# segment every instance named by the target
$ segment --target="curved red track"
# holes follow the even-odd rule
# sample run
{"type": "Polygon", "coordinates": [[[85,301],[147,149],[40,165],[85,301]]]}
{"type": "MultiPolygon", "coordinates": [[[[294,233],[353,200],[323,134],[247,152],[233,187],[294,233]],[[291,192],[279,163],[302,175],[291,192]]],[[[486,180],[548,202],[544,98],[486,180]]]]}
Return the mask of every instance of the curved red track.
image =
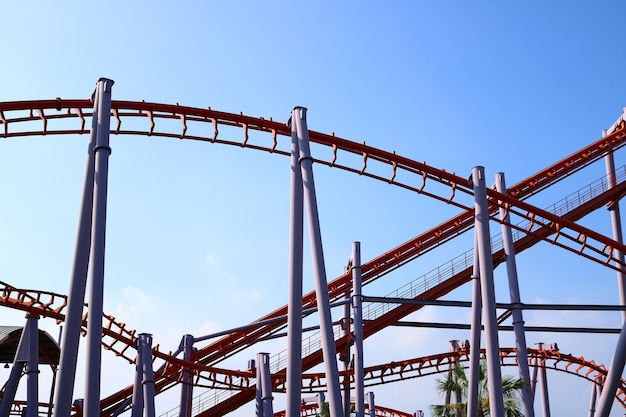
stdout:
{"type": "MultiPolygon", "coordinates": [[[[372,178],[418,193],[459,208],[460,214],[363,264],[363,280],[366,284],[460,234],[473,226],[473,191],[466,179],[396,154],[334,136],[310,131],[310,140],[326,150],[316,156],[316,162],[372,178]],[[344,158],[345,154],[358,154],[361,161],[358,166],[350,163],[354,158],[344,158]]],[[[562,216],[534,207],[523,200],[626,144],[623,123],[607,136],[572,154],[510,188],[506,195],[488,189],[490,209],[493,221],[500,221],[495,216],[498,206],[504,206],[512,214],[527,222],[525,226],[512,225],[525,236],[517,241],[516,249],[521,250],[543,240],[613,269],[624,267],[615,256],[615,249],[626,253],[626,246],[594,231],[578,225],[574,221],[602,205],[615,201],[624,193],[624,183],[612,190],[604,190],[601,195],[562,216]]],[[[259,118],[185,106],[129,101],[112,101],[112,134],[156,136],[205,141],[264,151],[289,156],[290,132],[285,123],[259,118]],[[210,136],[192,134],[191,125],[209,125],[210,136]],[[179,131],[166,130],[171,124],[161,127],[160,120],[179,120],[179,131]],[[239,140],[224,138],[223,131],[234,132],[233,127],[241,131],[239,140]]],[[[0,103],[1,136],[7,138],[28,136],[86,134],[86,118],[90,117],[93,105],[89,100],[69,100],[58,99],[0,103]],[[33,122],[40,123],[40,127],[32,130],[33,122]]],[[[252,344],[285,325],[283,321],[229,334],[201,349],[191,357],[198,375],[216,386],[231,385],[235,379],[242,388],[250,383],[251,373],[225,370],[214,367],[220,360],[252,344]]],[[[32,311],[62,320],[65,301],[61,295],[34,291],[18,290],[5,283],[1,304],[32,311]]],[[[105,346],[131,362],[135,355],[126,352],[133,346],[134,333],[108,315],[105,322],[105,346]]],[[[177,383],[184,362],[159,352],[157,345],[154,356],[164,359],[168,365],[157,378],[156,393],[161,392],[177,383]]],[[[417,309],[413,306],[401,306],[366,326],[364,335],[369,336],[417,309]]],[[[467,281],[467,270],[423,293],[420,297],[437,298],[467,281]]],[[[341,297],[351,289],[350,275],[346,274],[328,283],[331,300],[341,297]]],[[[113,412],[132,391],[130,386],[102,401],[102,412],[106,416],[113,412]]],[[[229,400],[208,411],[206,415],[222,415],[247,401],[244,395],[229,400]]],[[[304,358],[303,369],[307,369],[321,361],[321,351],[304,358]]],[[[303,296],[303,308],[315,307],[315,293],[303,296]]],[[[285,315],[286,306],[263,317],[258,321],[285,315]]],[[[350,341],[338,339],[337,344],[341,346],[350,341]]],[[[496,253],[493,260],[499,262],[502,254],[496,253]]]]}

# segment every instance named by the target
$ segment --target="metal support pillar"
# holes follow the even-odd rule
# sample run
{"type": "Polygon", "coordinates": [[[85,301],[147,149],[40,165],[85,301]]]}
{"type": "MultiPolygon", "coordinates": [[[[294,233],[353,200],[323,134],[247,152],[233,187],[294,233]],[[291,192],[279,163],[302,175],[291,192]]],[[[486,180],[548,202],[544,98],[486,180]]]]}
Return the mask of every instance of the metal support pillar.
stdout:
{"type": "Polygon", "coordinates": [[[290,190],[291,196],[290,217],[289,287],[287,320],[288,324],[287,334],[288,344],[287,350],[286,403],[286,417],[300,417],[300,409],[302,364],[302,327],[303,265],[303,200],[302,173],[299,163],[300,156],[296,123],[291,122],[291,175],[290,190]]]}
{"type": "Polygon", "coordinates": [[[591,392],[589,410],[588,417],[594,417],[596,408],[597,394],[597,385],[594,381],[592,384],[592,388],[591,392]]]}
{"type": "Polygon", "coordinates": [[[101,86],[98,82],[93,98],[94,104],[89,142],[88,147],[83,189],[72,271],[66,311],[65,328],[61,342],[59,372],[55,388],[54,411],[54,417],[70,417],[80,337],[90,254],[91,228],[93,212],[94,168],[94,150],[98,128],[98,120],[99,108],[102,100],[100,92],[101,86]]]}
{"type": "Polygon", "coordinates": [[[622,328],[618,339],[613,358],[611,362],[601,394],[597,411],[597,417],[608,417],[610,413],[618,387],[619,381],[623,371],[626,360],[626,321],[622,328]]]}
{"type": "MultiPolygon", "coordinates": [[[[547,378],[547,372],[542,360],[543,354],[540,354],[535,360],[538,377],[538,382],[540,386],[542,397],[541,396],[542,410],[542,417],[550,417],[550,407],[548,387],[547,378]]],[[[556,344],[546,344],[541,342],[534,345],[535,349],[540,351],[547,350],[556,350],[556,344]]]]}
{"type": "Polygon", "coordinates": [[[255,398],[255,417],[263,417],[264,415],[262,396],[262,373],[260,367],[260,365],[257,360],[253,359],[248,361],[249,368],[254,368],[256,375],[255,398]]]}
{"type": "Polygon", "coordinates": [[[478,409],[478,401],[480,370],[480,355],[481,333],[481,317],[482,311],[481,288],[479,266],[479,259],[477,247],[477,241],[475,236],[474,243],[474,255],[473,264],[472,283],[473,287],[472,292],[472,315],[470,333],[470,360],[468,380],[468,400],[467,407],[468,417],[477,417],[478,409]]]}
{"type": "MultiPolygon", "coordinates": [[[[623,243],[623,238],[620,212],[619,199],[611,203],[608,209],[610,211],[612,224],[613,239],[619,243],[623,243]]],[[[614,160],[612,151],[605,156],[605,161],[607,176],[607,182],[609,190],[617,185],[616,180],[614,160]]],[[[620,303],[622,305],[626,305],[626,272],[622,267],[617,272],[618,288],[620,303]]],[[[623,264],[625,260],[624,254],[619,249],[615,249],[615,258],[619,261],[615,263],[618,265],[623,264]]],[[[622,322],[626,322],[626,311],[621,311],[622,322]]]]}
{"type": "Polygon", "coordinates": [[[101,365],[102,341],[102,324],[104,289],[105,246],[108,173],[108,161],[111,150],[109,146],[111,91],[114,81],[102,77],[98,82],[101,102],[98,109],[98,125],[95,146],[93,150],[95,161],[93,211],[92,234],[90,264],[91,280],[89,305],[86,359],[87,364],[85,386],[85,417],[100,417],[100,409],[101,365]]]}
{"type": "Polygon", "coordinates": [[[143,333],[138,335],[138,348],[139,362],[141,363],[142,373],[142,386],[144,410],[144,417],[155,417],[155,406],[154,379],[152,357],[152,335],[150,334],[143,333]]]}
{"type": "Polygon", "coordinates": [[[26,326],[23,330],[23,334],[27,333],[26,337],[28,342],[28,348],[26,372],[27,376],[27,410],[26,417],[38,417],[38,409],[39,401],[38,390],[39,386],[38,381],[39,368],[38,370],[39,352],[39,337],[38,322],[39,316],[28,314],[26,326]]]}
{"type": "MultiPolygon", "coordinates": [[[[339,353],[339,359],[343,364],[345,373],[342,381],[343,389],[342,396],[344,416],[349,416],[350,412],[351,399],[350,384],[350,377],[348,371],[350,370],[351,352],[350,344],[347,343],[343,351],[339,353]]],[[[348,290],[345,295],[346,302],[343,306],[343,316],[341,324],[343,333],[343,337],[348,337],[351,332],[351,316],[350,293],[348,290]]]]}
{"type": "Polygon", "coordinates": [[[533,367],[531,379],[530,385],[531,383],[531,390],[533,398],[533,403],[535,398],[536,390],[538,375],[539,362],[537,357],[536,356],[533,360],[533,367]]]}
{"type": "Polygon", "coordinates": [[[320,317],[320,330],[329,398],[329,409],[332,417],[343,417],[343,410],[341,406],[341,391],[333,332],[333,325],[328,294],[328,290],[317,205],[312,165],[313,161],[310,154],[309,141],[306,119],[306,109],[302,107],[297,107],[292,110],[291,122],[296,124],[296,131],[298,136],[300,156],[299,160],[301,169],[305,201],[308,215],[309,235],[310,235],[318,312],[320,317]]]}
{"type": "Polygon", "coordinates": [[[364,417],[364,405],[365,401],[364,384],[364,363],[363,340],[362,295],[361,255],[360,248],[360,242],[353,242],[352,253],[352,271],[353,289],[352,304],[354,325],[353,323],[354,341],[354,367],[355,389],[355,417],[364,417]]]}
{"type": "Polygon", "coordinates": [[[374,394],[373,392],[369,392],[365,395],[367,396],[369,411],[369,416],[371,417],[375,417],[375,411],[376,411],[374,399],[374,394]]]}
{"type": "Polygon", "coordinates": [[[502,391],[502,381],[499,357],[498,327],[495,303],[495,292],[493,278],[493,263],[491,250],[489,224],[489,217],[484,168],[480,167],[473,167],[471,178],[473,184],[475,200],[475,229],[477,240],[476,240],[479,259],[483,313],[485,321],[486,353],[487,372],[490,409],[490,416],[495,417],[504,417],[504,405],[502,391]]]}
{"type": "Polygon", "coordinates": [[[142,363],[138,353],[138,356],[135,365],[135,377],[134,381],[132,398],[131,411],[131,417],[142,417],[144,402],[142,386],[142,363]]]}
{"type": "MultiPolygon", "coordinates": [[[[531,388],[530,385],[530,375],[527,352],[527,346],[525,334],[523,315],[521,307],[521,298],[518,279],[513,237],[510,225],[510,217],[508,211],[504,208],[500,206],[499,211],[501,220],[503,220],[502,227],[503,248],[505,253],[510,299],[513,306],[511,310],[512,314],[512,322],[514,330],[516,349],[518,360],[519,376],[526,384],[522,387],[521,392],[522,410],[525,417],[534,417],[534,408],[531,388]]],[[[506,194],[507,192],[504,173],[496,173],[496,189],[499,193],[506,194]]]]}
{"type": "MultiPolygon", "coordinates": [[[[270,369],[270,357],[268,353],[258,353],[256,361],[257,379],[257,390],[260,385],[261,397],[261,408],[263,417],[273,417],[273,404],[272,387],[270,369]]],[[[257,408],[258,410],[258,403],[257,408]]]]}
{"type": "MultiPolygon", "coordinates": [[[[183,373],[181,388],[180,406],[179,417],[191,417],[191,406],[193,395],[192,391],[193,389],[191,382],[192,376],[190,370],[186,367],[183,373]]],[[[194,340],[194,336],[187,334],[182,337],[181,346],[184,360],[188,362],[191,361],[191,356],[194,340]]]]}

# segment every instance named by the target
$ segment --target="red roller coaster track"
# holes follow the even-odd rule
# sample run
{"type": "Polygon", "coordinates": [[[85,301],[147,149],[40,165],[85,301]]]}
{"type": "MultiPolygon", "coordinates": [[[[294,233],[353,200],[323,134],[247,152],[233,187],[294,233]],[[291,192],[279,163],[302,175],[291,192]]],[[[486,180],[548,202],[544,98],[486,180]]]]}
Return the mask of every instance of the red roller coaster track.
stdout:
{"type": "MultiPolygon", "coordinates": [[[[461,213],[447,221],[363,264],[363,284],[370,282],[473,227],[473,191],[467,179],[396,154],[334,136],[310,131],[310,140],[328,151],[316,156],[316,162],[388,183],[459,208],[461,213]],[[344,158],[344,154],[357,154],[361,162],[356,166],[351,158],[344,158]],[[388,176],[381,175],[382,167],[387,167],[388,176]]],[[[618,187],[603,190],[600,194],[560,216],[526,203],[526,199],[626,144],[625,126],[622,122],[606,136],[509,188],[505,195],[488,189],[490,212],[494,221],[501,221],[496,217],[497,207],[504,207],[513,215],[526,222],[510,225],[523,236],[516,241],[516,250],[520,251],[540,241],[545,241],[613,269],[625,267],[615,254],[617,250],[626,252],[626,247],[610,238],[577,224],[576,220],[605,204],[618,200],[623,194],[626,186],[621,182],[618,187]]],[[[285,123],[259,118],[185,106],[129,101],[112,101],[112,134],[155,136],[204,141],[264,151],[285,156],[289,155],[290,132],[285,123]],[[220,129],[230,132],[232,128],[242,129],[240,140],[224,138],[220,129]],[[190,134],[192,124],[209,125],[208,135],[190,134]],[[171,131],[172,123],[160,124],[161,120],[176,120],[180,122],[178,131],[171,131]]],[[[86,134],[86,118],[90,117],[93,105],[89,100],[57,100],[0,102],[0,136],[7,138],[30,136],[86,134]],[[78,124],[72,129],[66,126],[72,123],[78,124]]],[[[232,333],[198,350],[192,357],[193,367],[207,386],[231,386],[235,380],[242,392],[202,415],[222,415],[247,401],[252,376],[249,372],[231,371],[214,367],[220,360],[266,337],[284,326],[285,322],[275,322],[232,333]]],[[[64,297],[57,294],[17,289],[5,284],[3,288],[2,304],[62,320],[66,302],[64,297]]],[[[110,316],[105,316],[104,346],[130,361],[134,360],[134,333],[110,316]]],[[[158,345],[154,350],[154,356],[164,360],[167,366],[157,376],[155,389],[158,394],[180,381],[181,369],[188,363],[159,352],[158,345]]],[[[412,304],[396,308],[365,326],[366,337],[395,322],[418,308],[412,304]]],[[[465,270],[422,293],[418,298],[436,299],[466,282],[469,277],[469,270],[465,270]]],[[[133,392],[130,386],[101,401],[102,415],[110,415],[133,392]]],[[[349,273],[330,281],[328,288],[331,299],[337,299],[350,291],[351,283],[349,273]]],[[[303,369],[308,369],[321,361],[321,350],[303,359],[303,369]]],[[[314,292],[303,296],[303,308],[315,307],[316,302],[314,292]]],[[[260,318],[258,322],[286,315],[286,306],[260,318]]],[[[496,252],[493,259],[497,264],[502,258],[502,252],[496,252]]],[[[344,346],[349,340],[338,339],[337,346],[344,346]]]]}

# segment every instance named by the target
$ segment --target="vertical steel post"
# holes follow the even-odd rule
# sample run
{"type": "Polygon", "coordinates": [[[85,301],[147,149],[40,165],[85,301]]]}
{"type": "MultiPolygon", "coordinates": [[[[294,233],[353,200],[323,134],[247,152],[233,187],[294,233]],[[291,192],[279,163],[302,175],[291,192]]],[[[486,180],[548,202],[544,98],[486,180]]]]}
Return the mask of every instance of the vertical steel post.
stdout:
{"type": "MultiPolygon", "coordinates": [[[[611,214],[613,239],[619,243],[623,243],[622,226],[620,213],[619,200],[615,200],[608,208],[611,214]]],[[[606,168],[608,189],[612,189],[617,185],[616,180],[613,152],[611,150],[605,157],[605,164],[606,168]]],[[[626,272],[622,266],[617,270],[618,288],[620,303],[622,306],[626,305],[626,272]]],[[[615,258],[619,261],[615,263],[618,267],[624,263],[625,259],[624,255],[621,250],[615,248],[615,258]]],[[[621,311],[622,322],[626,322],[626,311],[621,311]]]]}
{"type": "MultiPolygon", "coordinates": [[[[185,367],[181,387],[180,408],[179,417],[191,417],[192,388],[191,381],[191,374],[189,368],[185,367]]],[[[189,334],[183,335],[183,337],[181,342],[184,360],[188,362],[191,361],[191,355],[194,341],[194,337],[189,334]]]]}
{"type": "Polygon", "coordinates": [[[142,385],[144,409],[144,417],[155,417],[155,408],[154,379],[152,363],[152,334],[141,333],[138,338],[139,343],[140,361],[142,365],[142,385]]]}
{"type": "Polygon", "coordinates": [[[539,377],[541,385],[542,401],[542,416],[550,417],[550,407],[548,386],[547,379],[547,372],[545,366],[542,364],[539,370],[539,377]]]}
{"type": "Polygon", "coordinates": [[[476,233],[478,246],[482,299],[484,310],[486,345],[486,358],[488,378],[488,387],[490,402],[490,416],[495,417],[504,417],[504,407],[502,391],[502,381],[499,357],[498,327],[495,302],[495,292],[493,278],[493,263],[491,250],[489,224],[489,217],[484,168],[480,167],[473,167],[471,179],[473,183],[475,202],[476,233]]]}
{"type": "Polygon", "coordinates": [[[481,289],[479,265],[479,259],[477,242],[477,238],[475,235],[474,244],[474,252],[472,280],[472,318],[470,332],[470,360],[468,382],[468,400],[467,407],[468,417],[477,417],[478,409],[478,397],[480,373],[480,356],[481,334],[481,316],[482,312],[481,289]]]}
{"type": "Polygon", "coordinates": [[[376,415],[375,413],[376,411],[374,399],[374,394],[373,392],[369,392],[365,395],[367,395],[369,411],[369,416],[371,417],[375,417],[376,415]]]}
{"type": "Polygon", "coordinates": [[[23,333],[27,333],[28,347],[28,357],[26,370],[27,378],[27,412],[26,417],[38,417],[38,407],[39,403],[38,388],[38,377],[39,371],[38,367],[39,359],[39,337],[38,322],[39,316],[28,314],[26,326],[23,330],[23,333]]]}
{"type": "Polygon", "coordinates": [[[343,417],[343,410],[341,406],[341,391],[333,332],[333,326],[328,293],[328,287],[325,268],[314,181],[312,165],[313,161],[310,154],[309,141],[306,119],[306,109],[302,107],[296,107],[292,112],[292,123],[296,123],[299,142],[300,160],[305,200],[308,216],[309,233],[311,242],[311,246],[318,312],[320,317],[320,330],[329,398],[329,404],[330,414],[334,417],[343,417]]]}
{"type": "Polygon", "coordinates": [[[594,417],[596,408],[597,394],[597,384],[594,382],[592,382],[592,388],[591,392],[589,410],[588,417],[594,417]]]}
{"type": "Polygon", "coordinates": [[[619,381],[625,366],[626,358],[626,322],[624,322],[615,350],[600,397],[597,412],[597,417],[608,417],[610,413],[618,387],[619,381]]]}
{"type": "Polygon", "coordinates": [[[287,349],[286,404],[286,417],[300,417],[300,409],[302,362],[302,325],[303,247],[303,199],[302,174],[299,164],[299,154],[298,137],[296,129],[296,123],[290,120],[291,134],[291,167],[290,190],[291,197],[290,212],[290,237],[288,301],[288,326],[287,333],[288,345],[287,349]]]}
{"type": "Polygon", "coordinates": [[[58,377],[55,387],[54,412],[55,417],[70,417],[74,386],[84,302],[88,272],[91,244],[91,232],[93,212],[94,169],[95,163],[94,150],[98,128],[98,116],[101,99],[101,87],[98,82],[93,98],[94,106],[92,116],[92,122],[88,147],[85,174],[74,256],[65,322],[65,330],[62,336],[58,377]]]}
{"type": "Polygon", "coordinates": [[[100,396],[101,378],[102,324],[104,289],[105,246],[108,172],[108,159],[111,152],[109,145],[111,96],[112,80],[101,78],[98,82],[101,101],[98,110],[98,126],[94,150],[95,164],[92,235],[90,263],[91,280],[89,308],[86,359],[87,364],[85,386],[85,417],[100,417],[100,396]]]}
{"type": "Polygon", "coordinates": [[[136,361],[135,366],[135,375],[133,389],[131,408],[131,417],[142,417],[144,402],[142,384],[143,373],[142,370],[142,362],[140,352],[139,340],[137,339],[135,342],[138,352],[136,361]]]}
{"type": "MultiPolygon", "coordinates": [[[[536,369],[539,377],[538,382],[540,386],[542,397],[541,399],[542,403],[542,417],[550,417],[550,408],[546,369],[543,361],[544,354],[540,353],[535,359],[536,369]]],[[[552,350],[556,350],[556,344],[552,344],[552,345],[541,342],[535,344],[535,349],[539,351],[552,350]]],[[[536,385],[535,388],[536,391],[536,385]]]]}
{"type": "MultiPolygon", "coordinates": [[[[343,404],[344,416],[349,416],[350,410],[351,399],[350,382],[350,378],[349,374],[351,358],[351,351],[350,344],[346,344],[346,345],[342,352],[339,352],[339,359],[343,364],[345,373],[342,380],[343,388],[342,396],[343,404]]],[[[345,295],[346,302],[343,306],[343,316],[341,324],[343,332],[343,337],[348,338],[351,332],[351,307],[350,303],[351,299],[350,293],[348,290],[345,295]]],[[[345,269],[347,273],[349,267],[345,269]]]]}
{"type": "Polygon", "coordinates": [[[538,368],[539,366],[537,357],[533,357],[533,368],[530,385],[531,383],[531,390],[533,398],[533,403],[536,395],[536,390],[538,374],[538,368]]]}
{"type": "MultiPolygon", "coordinates": [[[[506,263],[509,291],[512,307],[512,322],[514,331],[519,372],[520,377],[525,383],[521,390],[522,410],[525,417],[534,417],[534,408],[531,388],[530,385],[530,373],[528,364],[527,347],[519,286],[515,254],[515,250],[513,237],[510,225],[510,217],[508,211],[501,206],[499,210],[501,220],[503,220],[502,229],[503,247],[506,259],[506,263]]],[[[499,193],[506,194],[507,192],[504,173],[496,173],[496,189],[499,193]]]]}
{"type": "Polygon", "coordinates": [[[352,271],[353,289],[352,304],[354,325],[353,323],[354,341],[354,367],[355,389],[355,417],[364,417],[364,405],[365,401],[364,384],[364,360],[363,341],[364,337],[363,333],[362,294],[361,257],[360,242],[353,242],[352,253],[352,271]]]}
{"type": "Polygon", "coordinates": [[[273,403],[272,386],[270,370],[270,357],[268,353],[257,353],[257,387],[260,379],[261,393],[261,397],[263,417],[273,417],[273,403]]]}
{"type": "Polygon", "coordinates": [[[255,417],[264,417],[264,413],[262,395],[262,372],[261,365],[258,360],[258,353],[256,360],[250,360],[253,364],[256,374],[255,400],[255,417]]]}

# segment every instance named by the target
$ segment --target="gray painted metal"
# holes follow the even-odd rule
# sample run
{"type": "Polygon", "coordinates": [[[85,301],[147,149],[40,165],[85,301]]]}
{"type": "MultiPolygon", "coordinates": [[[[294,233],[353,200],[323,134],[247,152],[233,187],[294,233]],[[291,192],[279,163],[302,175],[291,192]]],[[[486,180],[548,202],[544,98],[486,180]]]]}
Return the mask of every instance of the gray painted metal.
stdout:
{"type": "MultiPolygon", "coordinates": [[[[290,187],[291,198],[290,213],[290,240],[288,302],[287,356],[286,397],[286,417],[300,417],[301,380],[302,370],[302,333],[303,253],[303,199],[302,174],[299,164],[299,152],[298,137],[295,123],[291,122],[291,164],[290,187]]],[[[295,109],[292,113],[292,120],[294,119],[295,109]]]]}
{"type": "Polygon", "coordinates": [[[369,412],[369,416],[371,417],[375,417],[375,413],[376,411],[374,397],[375,397],[373,392],[368,392],[366,395],[368,400],[369,412]]]}
{"type": "Polygon", "coordinates": [[[355,417],[364,417],[364,405],[365,401],[364,384],[364,347],[363,342],[364,338],[363,331],[362,304],[362,290],[361,259],[360,242],[353,242],[352,255],[352,269],[353,291],[352,302],[354,326],[354,346],[355,350],[354,355],[355,394],[355,417]]]}
{"type": "MultiPolygon", "coordinates": [[[[623,243],[623,238],[620,212],[619,201],[615,201],[609,208],[612,224],[612,231],[614,240],[620,243],[623,243]]],[[[609,152],[605,158],[608,188],[610,189],[616,186],[616,180],[614,160],[612,152],[609,152]]],[[[618,290],[620,302],[621,305],[626,305],[626,272],[623,268],[617,271],[618,290]]],[[[615,249],[615,256],[618,260],[617,264],[618,266],[620,261],[623,264],[625,256],[620,250],[615,249]]],[[[621,315],[622,319],[622,322],[626,322],[626,311],[622,311],[621,315]]]]}
{"type": "MultiPolygon", "coordinates": [[[[501,220],[503,220],[502,227],[502,231],[503,247],[506,258],[506,264],[511,304],[515,307],[511,308],[517,355],[519,359],[518,364],[520,378],[527,383],[521,390],[522,410],[525,417],[535,417],[532,394],[530,384],[530,374],[527,356],[527,346],[525,334],[523,314],[521,307],[521,300],[515,255],[515,247],[511,228],[508,224],[510,223],[510,217],[507,210],[501,207],[499,210],[501,220]]],[[[504,173],[496,173],[496,190],[505,195],[507,191],[504,173]]]]}
{"type": "Polygon", "coordinates": [[[317,303],[320,320],[320,330],[329,398],[329,406],[330,414],[334,417],[343,417],[343,412],[341,398],[341,387],[339,382],[338,367],[336,357],[336,351],[333,334],[333,325],[329,302],[328,290],[318,213],[312,164],[313,160],[310,154],[309,139],[306,121],[306,109],[298,106],[292,113],[292,123],[295,123],[298,136],[300,156],[299,162],[301,167],[305,201],[308,217],[309,234],[311,241],[311,246],[317,303]]]}
{"type": "Polygon", "coordinates": [[[617,342],[613,358],[612,360],[607,374],[605,383],[601,393],[597,413],[597,417],[608,417],[612,407],[619,382],[621,376],[626,362],[626,321],[623,326],[617,342]]]}
{"type": "Polygon", "coordinates": [[[154,379],[152,361],[152,335],[150,334],[143,333],[138,336],[138,351],[139,361],[142,367],[142,385],[144,409],[144,417],[155,417],[155,404],[154,379]]]}
{"type": "MultiPolygon", "coordinates": [[[[478,409],[478,396],[480,364],[480,351],[482,319],[481,285],[480,280],[478,251],[474,250],[472,282],[473,286],[472,293],[472,316],[470,330],[470,360],[468,382],[469,386],[468,391],[468,403],[467,405],[468,417],[477,417],[478,409]]],[[[474,244],[477,248],[476,238],[474,244]]]]}
{"type": "Polygon", "coordinates": [[[58,377],[55,389],[54,412],[55,417],[70,417],[78,353],[83,310],[84,305],[90,253],[91,229],[93,212],[92,208],[93,200],[95,160],[93,150],[95,146],[98,127],[98,121],[100,94],[97,85],[93,98],[94,105],[90,135],[88,147],[82,198],[74,256],[74,260],[68,296],[68,303],[66,311],[65,326],[61,344],[61,353],[58,377]]]}
{"type": "Polygon", "coordinates": [[[87,321],[87,344],[86,355],[85,404],[84,417],[100,417],[102,330],[103,300],[104,296],[104,281],[107,195],[108,175],[108,161],[110,153],[109,141],[111,106],[111,89],[114,82],[102,77],[98,82],[99,95],[98,118],[98,128],[96,134],[96,143],[93,151],[95,162],[93,212],[91,242],[90,271],[91,279],[89,309],[87,321]]]}
{"type": "Polygon", "coordinates": [[[592,383],[592,388],[591,392],[589,410],[588,417],[594,417],[596,408],[597,396],[597,385],[594,383],[592,383]]]}
{"type": "Polygon", "coordinates": [[[141,417],[143,412],[143,401],[142,378],[143,378],[142,371],[141,362],[138,356],[135,366],[135,377],[134,381],[132,398],[131,413],[131,417],[141,417]]]}
{"type": "Polygon", "coordinates": [[[26,417],[38,417],[38,408],[39,404],[38,387],[39,387],[38,378],[39,371],[38,364],[38,350],[39,343],[38,320],[38,316],[27,314],[27,322],[22,336],[24,341],[24,335],[26,335],[27,347],[27,363],[26,367],[27,383],[27,408],[26,417]]]}
{"type": "MultiPolygon", "coordinates": [[[[193,388],[191,384],[192,376],[190,371],[187,367],[183,373],[181,388],[180,404],[179,417],[191,417],[191,410],[193,394],[193,388]]],[[[187,334],[182,337],[181,344],[184,360],[190,362],[194,341],[194,336],[187,334]]]]}
{"type": "Polygon", "coordinates": [[[257,387],[260,386],[261,396],[261,409],[262,413],[261,416],[266,417],[273,417],[273,402],[272,387],[270,369],[270,358],[269,353],[258,353],[256,361],[257,377],[257,387]]]}
{"type": "Polygon", "coordinates": [[[483,309],[483,315],[485,320],[486,358],[488,378],[488,389],[490,401],[490,416],[495,417],[504,417],[504,407],[502,391],[502,379],[499,358],[499,345],[497,329],[497,319],[495,303],[495,293],[493,277],[493,265],[490,241],[489,217],[484,169],[483,167],[473,167],[471,179],[473,183],[475,202],[475,217],[476,249],[479,255],[479,260],[481,287],[481,294],[483,309]]]}

